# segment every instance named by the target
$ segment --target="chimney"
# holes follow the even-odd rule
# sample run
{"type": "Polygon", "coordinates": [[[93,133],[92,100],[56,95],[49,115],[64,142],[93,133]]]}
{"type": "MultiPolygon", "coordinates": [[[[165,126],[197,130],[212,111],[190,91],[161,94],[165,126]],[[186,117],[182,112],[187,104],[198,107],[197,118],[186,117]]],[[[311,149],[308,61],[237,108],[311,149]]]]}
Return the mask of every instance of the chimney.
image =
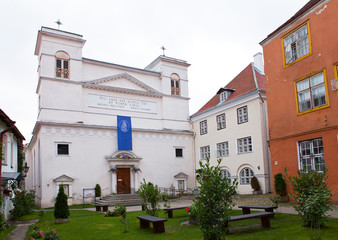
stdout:
{"type": "Polygon", "coordinates": [[[256,53],[254,56],[253,54],[254,60],[254,64],[255,68],[257,68],[264,76],[264,70],[263,55],[261,52],[256,53]]]}

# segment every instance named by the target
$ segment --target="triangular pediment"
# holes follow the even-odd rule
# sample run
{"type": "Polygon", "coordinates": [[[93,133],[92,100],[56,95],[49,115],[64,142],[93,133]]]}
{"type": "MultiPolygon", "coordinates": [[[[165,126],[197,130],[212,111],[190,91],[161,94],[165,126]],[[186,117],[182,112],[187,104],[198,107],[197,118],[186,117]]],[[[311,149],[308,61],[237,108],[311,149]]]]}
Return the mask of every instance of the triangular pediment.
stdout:
{"type": "Polygon", "coordinates": [[[132,76],[127,73],[118,74],[90,81],[83,82],[83,86],[89,88],[93,88],[102,90],[120,92],[141,95],[152,96],[159,97],[163,95],[158,91],[146,84],[132,76]]]}
{"type": "Polygon", "coordinates": [[[64,174],[54,179],[53,180],[53,181],[58,182],[73,182],[74,180],[74,179],[64,174]]]}
{"type": "Polygon", "coordinates": [[[178,174],[173,177],[175,178],[188,178],[188,175],[182,172],[178,173],[178,174]]]}

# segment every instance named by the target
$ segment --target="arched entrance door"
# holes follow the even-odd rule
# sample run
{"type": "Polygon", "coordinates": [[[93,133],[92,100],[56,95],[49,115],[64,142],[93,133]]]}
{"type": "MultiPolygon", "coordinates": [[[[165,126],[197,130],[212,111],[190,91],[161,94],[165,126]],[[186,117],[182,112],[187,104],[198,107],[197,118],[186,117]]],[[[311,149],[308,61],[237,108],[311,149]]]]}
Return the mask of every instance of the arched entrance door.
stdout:
{"type": "Polygon", "coordinates": [[[130,194],[131,192],[130,175],[130,168],[117,168],[117,194],[130,194]]]}

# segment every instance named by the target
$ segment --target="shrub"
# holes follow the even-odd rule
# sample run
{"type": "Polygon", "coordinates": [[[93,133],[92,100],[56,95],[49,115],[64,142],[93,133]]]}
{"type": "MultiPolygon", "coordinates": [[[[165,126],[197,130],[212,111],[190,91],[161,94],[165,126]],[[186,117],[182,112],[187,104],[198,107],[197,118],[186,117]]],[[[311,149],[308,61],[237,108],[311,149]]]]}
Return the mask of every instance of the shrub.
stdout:
{"type": "Polygon", "coordinates": [[[143,183],[140,184],[139,192],[139,196],[141,197],[142,206],[145,210],[147,214],[153,216],[157,216],[159,208],[159,202],[162,198],[161,193],[157,186],[150,182],[146,183],[145,179],[143,179],[143,183]]]}
{"type": "Polygon", "coordinates": [[[274,185],[276,194],[278,194],[280,196],[285,196],[286,194],[286,185],[283,175],[280,173],[278,173],[274,175],[274,185]]]}
{"type": "Polygon", "coordinates": [[[68,218],[69,214],[70,216],[68,204],[67,202],[68,198],[64,191],[63,185],[60,185],[58,194],[56,200],[54,211],[54,217],[57,219],[68,218]]]}
{"type": "Polygon", "coordinates": [[[219,158],[217,166],[210,166],[209,158],[205,161],[200,161],[200,171],[197,180],[200,185],[199,187],[200,193],[195,199],[193,203],[196,209],[195,213],[197,218],[202,235],[205,240],[218,240],[223,239],[227,230],[225,226],[226,226],[231,210],[234,205],[232,198],[236,192],[236,189],[238,184],[235,179],[231,185],[226,178],[223,178],[222,172],[219,166],[222,160],[219,158]]]}
{"type": "Polygon", "coordinates": [[[95,189],[95,197],[101,197],[101,188],[99,184],[96,184],[95,189]]]}
{"type": "Polygon", "coordinates": [[[23,216],[27,214],[31,211],[34,206],[34,201],[35,197],[34,194],[28,193],[27,192],[23,190],[24,191],[17,191],[14,198],[13,197],[12,201],[14,208],[11,212],[11,218],[14,219],[18,219],[23,216]]]}
{"type": "Polygon", "coordinates": [[[296,205],[292,206],[298,211],[298,213],[301,217],[303,221],[305,226],[309,226],[317,228],[324,225],[327,220],[327,211],[332,210],[330,204],[331,204],[332,196],[330,188],[327,186],[326,181],[328,177],[326,168],[323,173],[319,173],[313,170],[307,172],[303,171],[298,171],[298,176],[288,176],[286,168],[285,170],[286,174],[291,185],[293,191],[290,195],[296,201],[296,205]]]}
{"type": "Polygon", "coordinates": [[[254,191],[259,191],[261,190],[260,185],[258,180],[254,175],[251,179],[251,187],[252,187],[254,191]]]}

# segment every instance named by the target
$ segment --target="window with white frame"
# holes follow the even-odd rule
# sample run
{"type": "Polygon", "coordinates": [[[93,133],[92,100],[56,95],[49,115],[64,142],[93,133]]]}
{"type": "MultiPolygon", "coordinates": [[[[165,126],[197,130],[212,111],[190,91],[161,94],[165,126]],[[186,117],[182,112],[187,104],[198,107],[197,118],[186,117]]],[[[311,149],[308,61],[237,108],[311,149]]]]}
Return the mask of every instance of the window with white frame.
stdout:
{"type": "Polygon", "coordinates": [[[326,90],[324,78],[324,73],[323,71],[304,79],[302,79],[296,82],[298,109],[299,113],[300,113],[321,107],[327,105],[326,94],[326,90]]]}
{"type": "Polygon", "coordinates": [[[248,167],[244,168],[243,168],[240,173],[240,184],[249,184],[251,183],[251,179],[254,175],[254,172],[248,167]]]}
{"type": "Polygon", "coordinates": [[[175,148],[175,157],[183,157],[183,148],[175,148]]]}
{"type": "Polygon", "coordinates": [[[8,138],[6,134],[3,135],[2,151],[2,156],[3,154],[1,161],[3,165],[7,165],[8,157],[8,138]]]}
{"type": "Polygon", "coordinates": [[[206,134],[207,132],[207,120],[203,120],[205,121],[201,121],[200,124],[200,135],[206,134]]]}
{"type": "Polygon", "coordinates": [[[57,155],[69,155],[69,144],[67,143],[59,143],[55,144],[57,145],[57,155]]]}
{"type": "Polygon", "coordinates": [[[283,39],[284,55],[285,65],[291,64],[293,62],[297,60],[310,53],[310,48],[308,30],[308,23],[302,26],[285,37],[283,39]]]}
{"type": "Polygon", "coordinates": [[[231,183],[231,176],[230,172],[226,169],[222,169],[221,172],[222,170],[222,174],[223,178],[226,178],[227,179],[229,184],[231,183]]]}
{"type": "Polygon", "coordinates": [[[248,137],[237,139],[237,144],[238,154],[246,153],[251,152],[252,152],[252,141],[251,137],[252,136],[248,137]]]}
{"type": "Polygon", "coordinates": [[[209,145],[207,146],[200,147],[200,159],[202,160],[206,160],[204,159],[210,158],[210,147],[209,145]]]}
{"type": "Polygon", "coordinates": [[[231,93],[228,91],[224,91],[219,94],[220,98],[220,102],[222,102],[228,99],[231,93]]]}
{"type": "Polygon", "coordinates": [[[216,117],[217,126],[217,130],[224,129],[226,126],[225,113],[224,113],[222,114],[221,114],[217,116],[216,117]]]}
{"type": "Polygon", "coordinates": [[[322,138],[315,138],[317,139],[313,139],[299,142],[299,149],[300,169],[301,169],[307,172],[310,170],[314,170],[318,172],[323,172],[325,167],[324,155],[323,144],[322,138]]]}
{"type": "Polygon", "coordinates": [[[69,79],[69,60],[70,60],[69,56],[66,52],[60,51],[56,53],[56,77],[61,78],[69,79]]]}
{"type": "Polygon", "coordinates": [[[243,123],[248,122],[248,113],[247,106],[243,106],[245,107],[238,108],[237,111],[237,116],[238,124],[239,124],[243,123]]]}
{"type": "Polygon", "coordinates": [[[217,157],[221,157],[228,156],[229,154],[229,150],[228,141],[220,143],[217,143],[217,157]]]}

